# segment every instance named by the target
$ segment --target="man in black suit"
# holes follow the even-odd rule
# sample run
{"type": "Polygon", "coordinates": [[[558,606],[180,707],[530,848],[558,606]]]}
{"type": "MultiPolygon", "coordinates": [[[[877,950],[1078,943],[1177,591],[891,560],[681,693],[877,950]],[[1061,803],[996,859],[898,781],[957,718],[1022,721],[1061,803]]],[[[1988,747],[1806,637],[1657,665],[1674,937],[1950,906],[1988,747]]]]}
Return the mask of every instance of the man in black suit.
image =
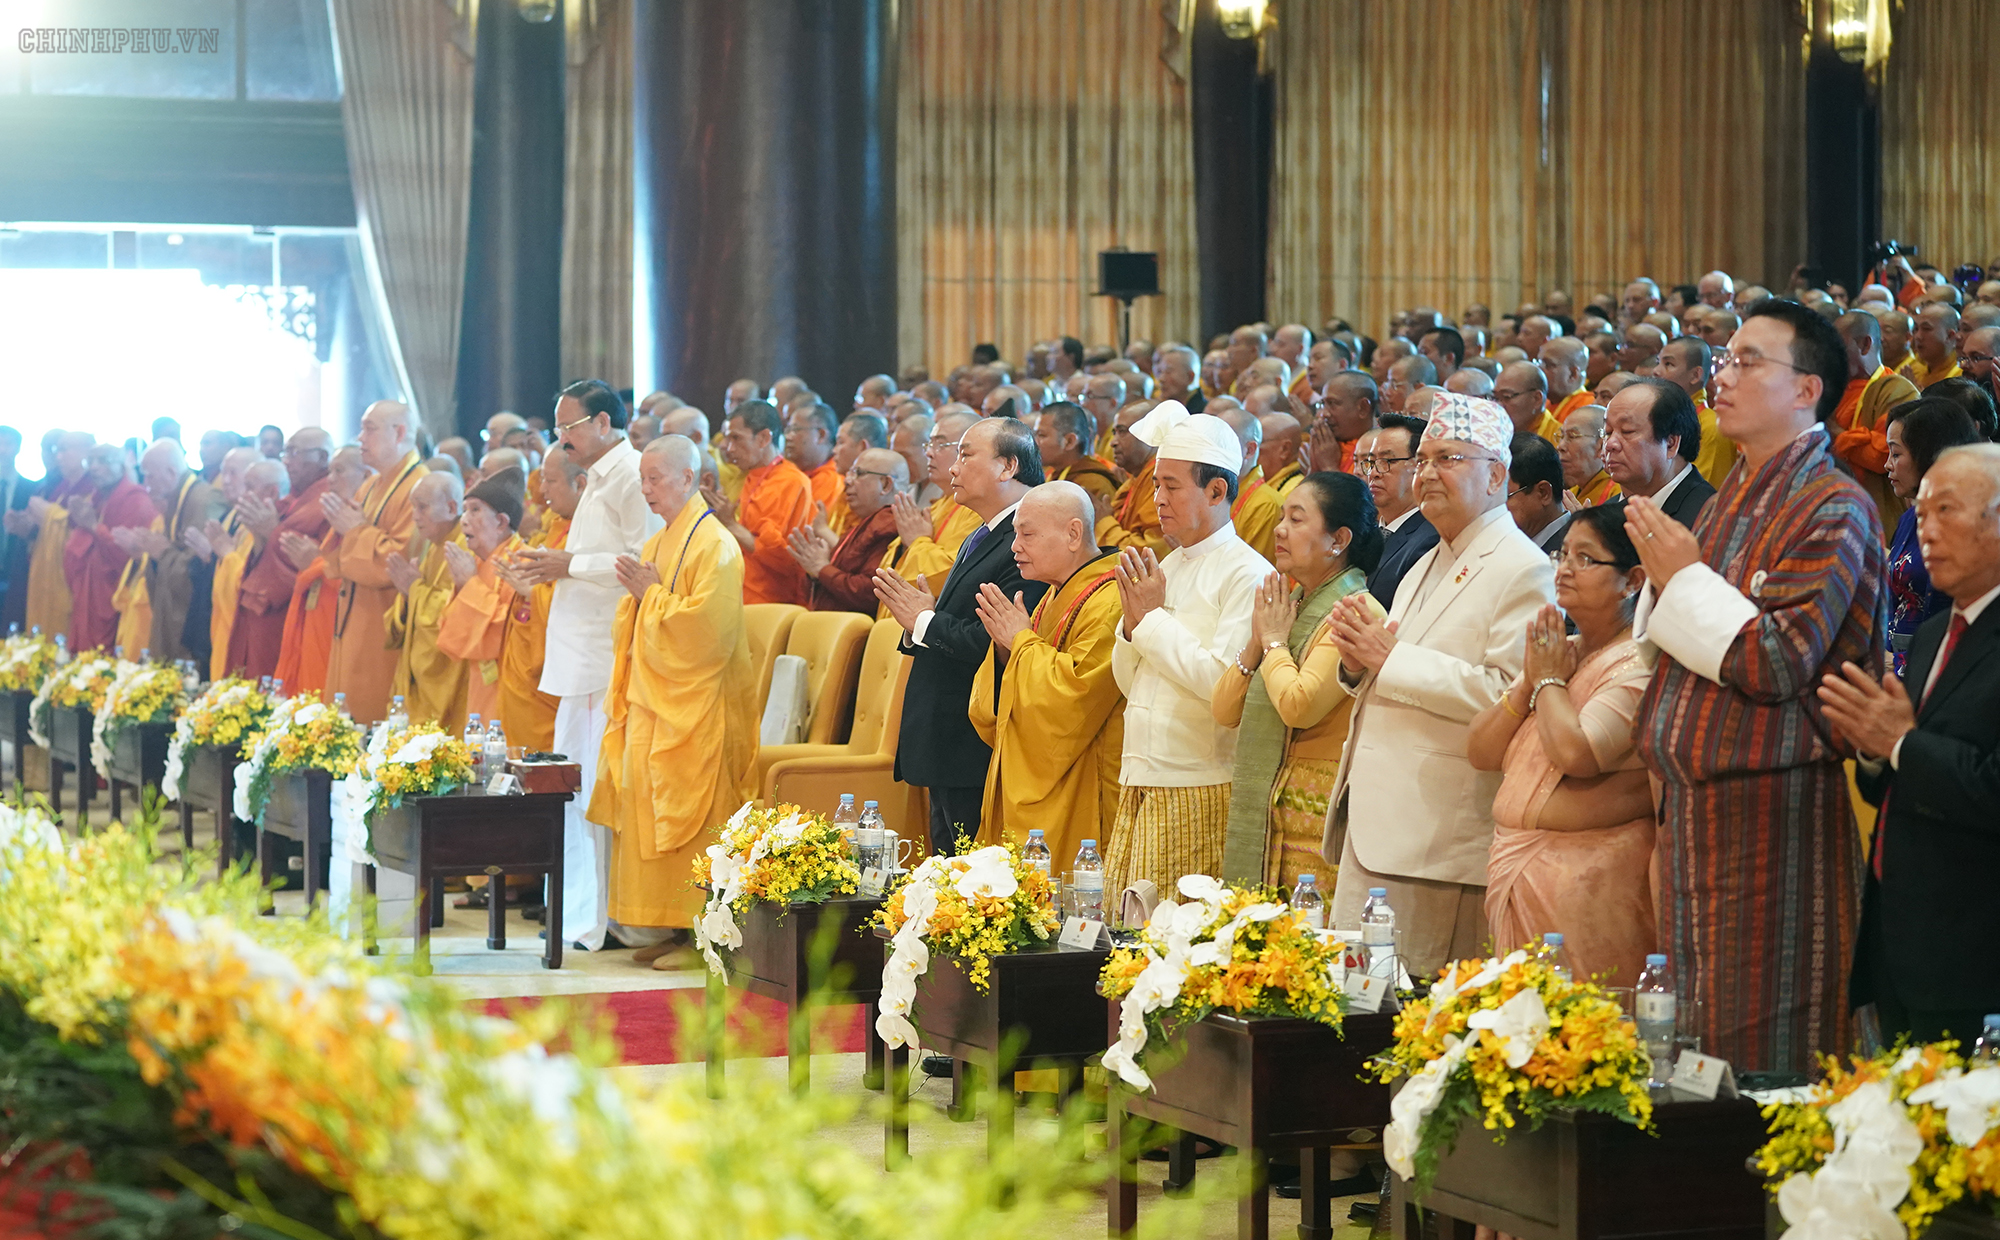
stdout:
{"type": "Polygon", "coordinates": [[[952,853],[958,836],[975,837],[979,830],[990,749],[974,731],[968,713],[972,682],[991,640],[977,613],[981,585],[991,582],[1010,599],[1018,592],[1031,612],[1047,586],[1023,580],[1012,553],[1014,511],[1027,492],[1044,481],[1032,429],[1014,418],[987,418],[973,424],[962,436],[950,477],[954,498],[986,522],[965,540],[937,598],[885,567],[875,573],[876,595],[906,632],[901,647],[913,660],[906,685],[894,777],[928,790],[930,807],[930,835],[933,852],[952,853]]]}
{"type": "Polygon", "coordinates": [[[1863,796],[1880,807],[1866,878],[1851,992],[1854,1004],[1875,1003],[1885,1043],[1906,1032],[1918,1043],[1954,1037],[1969,1047],[1987,1013],[2000,1012],[2000,959],[1991,948],[2000,932],[2000,832],[1995,807],[2000,804],[2000,605],[2000,445],[1982,444],[1948,449],[1925,475],[1917,499],[1921,546],[1932,584],[1952,598],[1955,606],[1919,627],[1908,658],[1908,690],[1892,674],[1876,679],[1850,662],[1818,690],[1827,720],[1859,750],[1858,781],[1863,796]]]}
{"type": "Polygon", "coordinates": [[[1440,541],[1437,532],[1420,510],[1415,489],[1415,448],[1425,429],[1423,420],[1398,414],[1383,414],[1378,420],[1378,428],[1357,442],[1353,467],[1369,486],[1386,537],[1376,570],[1368,578],[1368,588],[1385,609],[1392,605],[1397,586],[1412,565],[1440,541]]]}
{"type": "Polygon", "coordinates": [[[1510,445],[1509,479],[1506,506],[1517,527],[1543,551],[1552,554],[1562,549],[1572,514],[1565,506],[1565,467],[1557,449],[1533,432],[1514,435],[1510,445]]]}
{"type": "Polygon", "coordinates": [[[1628,498],[1635,495],[1649,498],[1669,516],[1690,529],[1716,491],[1692,466],[1700,449],[1702,429],[1693,401],[1679,385],[1656,378],[1642,378],[1629,383],[1611,398],[1605,417],[1604,468],[1628,498]]]}

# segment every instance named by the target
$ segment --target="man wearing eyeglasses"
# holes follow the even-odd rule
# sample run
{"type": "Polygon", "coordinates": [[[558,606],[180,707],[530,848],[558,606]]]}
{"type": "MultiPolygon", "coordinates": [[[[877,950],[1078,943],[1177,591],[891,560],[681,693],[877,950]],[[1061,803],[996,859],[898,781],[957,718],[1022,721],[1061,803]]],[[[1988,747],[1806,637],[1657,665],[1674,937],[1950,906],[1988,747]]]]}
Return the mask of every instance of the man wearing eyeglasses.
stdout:
{"type": "Polygon", "coordinates": [[[1847,350],[1832,323],[1793,300],[1767,299],[1752,308],[1718,369],[1719,430],[1736,441],[1744,457],[1692,532],[1643,497],[1629,500],[1627,525],[1649,578],[1637,608],[1634,635],[1662,654],[1637,716],[1637,750],[1662,782],[1661,823],[1656,852],[1661,947],[1672,957],[1683,997],[1695,1000],[1703,1049],[1745,1070],[1804,1071],[1850,1043],[1845,975],[1856,935],[1861,875],[1859,838],[1843,764],[1852,746],[1828,726],[1813,690],[1843,662],[1878,670],[1883,666],[1885,551],[1876,506],[1840,466],[1825,427],[1848,381],[1847,350]]]}
{"type": "MultiPolygon", "coordinates": [[[[936,414],[930,435],[923,445],[928,480],[942,493],[928,505],[920,504],[911,493],[893,495],[890,505],[897,526],[897,537],[885,548],[882,563],[907,581],[927,588],[934,594],[940,590],[962,543],[983,520],[953,494],[950,476],[963,434],[980,420],[967,406],[947,401],[936,414]]],[[[889,618],[886,607],[878,610],[878,618],[889,618]]]]}
{"type": "Polygon", "coordinates": [[[1362,437],[1375,429],[1379,395],[1373,380],[1364,372],[1344,369],[1329,377],[1318,403],[1311,434],[1313,471],[1335,470],[1359,475],[1361,471],[1356,463],[1357,449],[1362,437]]]}
{"type": "Polygon", "coordinates": [[[790,532],[789,550],[809,579],[810,611],[848,611],[872,615],[880,606],[874,592],[873,573],[884,564],[884,551],[898,535],[892,499],[909,491],[908,465],[900,455],[888,449],[866,449],[847,472],[844,497],[852,519],[847,529],[836,537],[822,522],[790,532]]]}
{"type": "Polygon", "coordinates": [[[1548,379],[1543,369],[1532,362],[1515,362],[1504,367],[1495,383],[1491,399],[1500,405],[1508,413],[1516,433],[1532,433],[1540,435],[1554,446],[1559,442],[1561,424],[1549,412],[1547,406],[1548,379]]]}
{"type": "Polygon", "coordinates": [[[1422,421],[1396,414],[1383,414],[1378,429],[1365,434],[1357,444],[1354,459],[1355,470],[1369,486],[1385,536],[1383,551],[1375,571],[1369,577],[1369,590],[1385,610],[1393,604],[1399,584],[1412,565],[1437,544],[1438,534],[1418,505],[1415,484],[1414,451],[1426,428],[1422,421]]]}
{"type": "Polygon", "coordinates": [[[2000,404],[2000,364],[1996,364],[1996,357],[2000,357],[2000,326],[1982,326],[1968,333],[1960,355],[1965,377],[1975,382],[2000,404]]]}
{"type": "Polygon", "coordinates": [[[1612,501],[1622,492],[1605,468],[1604,455],[1606,440],[1605,411],[1601,406],[1587,405],[1576,411],[1564,425],[1556,449],[1561,465],[1562,478],[1577,507],[1591,507],[1612,501]]]}

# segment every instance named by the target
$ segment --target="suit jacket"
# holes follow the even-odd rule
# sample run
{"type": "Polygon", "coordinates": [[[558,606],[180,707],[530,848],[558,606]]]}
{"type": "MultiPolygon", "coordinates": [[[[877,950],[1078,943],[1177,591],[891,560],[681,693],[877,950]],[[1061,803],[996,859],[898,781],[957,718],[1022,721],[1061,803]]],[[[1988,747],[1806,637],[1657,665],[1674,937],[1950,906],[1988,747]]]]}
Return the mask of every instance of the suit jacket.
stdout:
{"type": "MultiPolygon", "coordinates": [[[[1699,472],[1690,470],[1688,476],[1676,487],[1662,507],[1664,513],[1691,530],[1700,515],[1718,492],[1699,472]]],[[[1622,495],[1608,503],[1608,507],[1624,507],[1630,498],[1622,495]]]]}
{"type": "Polygon", "coordinates": [[[1337,858],[1343,795],[1347,835],[1361,864],[1372,873],[1485,886],[1493,828],[1492,809],[1502,774],[1474,771],[1466,756],[1471,720],[1497,700],[1523,668],[1526,626],[1543,605],[1556,601],[1550,559],[1502,510],[1474,535],[1460,556],[1442,542],[1410,568],[1411,594],[1398,593],[1388,618],[1398,624],[1396,645],[1381,669],[1356,685],[1349,733],[1331,796],[1323,848],[1337,858]],[[1415,589],[1435,557],[1444,557],[1443,576],[1420,608],[1413,605],[1415,589]]]}
{"type": "MultiPolygon", "coordinates": [[[[2000,803],[2000,605],[1989,605],[1966,631],[1918,712],[1916,728],[1902,740],[1897,766],[1861,767],[1856,774],[1864,798],[1886,809],[1880,819],[1882,880],[1867,876],[1853,990],[1854,1003],[1871,1002],[1880,986],[1871,969],[1880,962],[1894,972],[1893,990],[1907,1007],[1922,1010],[2000,1010],[2000,961],[1989,948],[2000,933],[2000,819],[1993,808],[2000,803]]],[[[1952,616],[1948,610],[1923,623],[1912,642],[1905,682],[1913,698],[1923,693],[1952,616]]]]}
{"type": "Polygon", "coordinates": [[[1439,537],[1435,529],[1421,511],[1416,511],[1402,527],[1386,535],[1382,553],[1376,569],[1368,578],[1368,588],[1385,609],[1393,607],[1397,586],[1419,558],[1438,545],[1439,537]]]}
{"type": "Polygon", "coordinates": [[[907,680],[894,777],[913,786],[983,787],[991,751],[973,728],[969,714],[973,681],[991,642],[976,613],[980,584],[991,582],[1010,598],[1018,591],[1031,611],[1047,587],[1041,583],[1024,581],[1013,558],[1013,516],[1009,515],[952,566],[919,646],[906,634],[900,648],[913,659],[907,680]]]}

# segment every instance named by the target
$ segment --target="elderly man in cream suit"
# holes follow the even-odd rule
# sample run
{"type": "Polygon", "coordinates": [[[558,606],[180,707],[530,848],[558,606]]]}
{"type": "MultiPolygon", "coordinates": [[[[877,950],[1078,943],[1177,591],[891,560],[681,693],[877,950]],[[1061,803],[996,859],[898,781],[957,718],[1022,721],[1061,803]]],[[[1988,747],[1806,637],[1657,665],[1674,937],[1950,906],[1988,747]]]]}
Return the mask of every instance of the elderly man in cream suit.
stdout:
{"type": "Polygon", "coordinates": [[[1397,917],[1402,962],[1413,977],[1437,972],[1446,962],[1483,951],[1486,932],[1483,907],[1498,774],[1474,772],[1465,755],[1471,719],[1498,700],[1524,664],[1523,634],[1540,607],[1555,600],[1550,560],[1509,518],[1506,507],[1513,426],[1503,407],[1491,401],[1449,393],[1436,399],[1428,428],[1417,446],[1416,486],[1423,513],[1440,534],[1440,544],[1415,563],[1399,586],[1386,619],[1359,598],[1341,600],[1327,620],[1342,659],[1340,682],[1357,700],[1332,798],[1323,852],[1339,865],[1331,924],[1357,927],[1369,887],[1384,887],[1397,917]]]}

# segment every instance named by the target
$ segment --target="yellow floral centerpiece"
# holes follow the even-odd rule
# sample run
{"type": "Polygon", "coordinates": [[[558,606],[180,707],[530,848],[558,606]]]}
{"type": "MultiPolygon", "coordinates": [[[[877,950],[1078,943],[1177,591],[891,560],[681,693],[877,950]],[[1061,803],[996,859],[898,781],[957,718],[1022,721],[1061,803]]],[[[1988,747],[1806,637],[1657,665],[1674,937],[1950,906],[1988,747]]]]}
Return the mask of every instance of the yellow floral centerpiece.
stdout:
{"type": "Polygon", "coordinates": [[[786,803],[763,809],[748,801],[719,828],[719,839],[692,863],[694,882],[710,892],[694,928],[695,939],[711,971],[720,977],[725,971],[716,947],[741,948],[743,939],[735,917],[747,913],[753,900],[779,904],[822,903],[836,895],[856,892],[860,871],[848,853],[845,835],[825,817],[786,803]]]}
{"type": "Polygon", "coordinates": [[[956,856],[934,854],[927,858],[890,894],[874,921],[892,933],[892,951],[885,965],[876,1029],[891,1047],[914,1045],[918,1037],[909,1017],[914,1007],[918,980],[927,968],[933,950],[960,960],[972,985],[984,991],[989,984],[991,956],[1047,945],[1061,924],[1053,909],[1053,890],[1049,875],[1023,861],[1019,845],[993,845],[956,856]]]}
{"type": "Polygon", "coordinates": [[[30,633],[16,633],[0,644],[0,692],[35,692],[58,663],[59,651],[54,641],[42,635],[38,629],[30,633]]]}
{"type": "Polygon", "coordinates": [[[1411,1000],[1397,1016],[1392,1047],[1372,1063],[1383,1081],[1409,1077],[1391,1103],[1392,1122],[1384,1132],[1384,1159],[1423,1196],[1434,1181],[1440,1158],[1454,1146],[1463,1120],[1476,1117],[1499,1139],[1522,1118],[1536,1129],[1550,1113],[1563,1108],[1601,1113],[1650,1129],[1649,1058],[1634,1025],[1601,986],[1563,979],[1549,962],[1521,949],[1501,959],[1459,961],[1448,966],[1426,996],[1411,1000]]]}
{"type": "Polygon", "coordinates": [[[180,713],[168,751],[166,770],[161,786],[164,797],[177,799],[187,750],[190,746],[208,746],[246,756],[255,736],[267,726],[275,701],[248,678],[228,677],[212,683],[180,713]]]}
{"type": "Polygon", "coordinates": [[[1277,889],[1226,885],[1208,875],[1183,875],[1176,887],[1187,903],[1164,900],[1156,907],[1137,947],[1114,949],[1100,976],[1100,990],[1108,998],[1121,1000],[1120,1039],[1104,1054],[1103,1065],[1136,1089],[1151,1089],[1152,1080],[1137,1060],[1142,1051],[1166,1045],[1181,1030],[1218,1009],[1249,1016],[1305,1018],[1340,1029],[1346,1006],[1344,948],[1339,941],[1314,931],[1294,915],[1277,889]]]}
{"type": "Polygon", "coordinates": [[[118,673],[119,663],[109,656],[91,650],[75,657],[68,662],[55,666],[46,677],[31,704],[30,717],[31,739],[38,745],[48,749],[54,709],[85,707],[94,715],[101,706],[104,696],[118,673]]]}
{"type": "Polygon", "coordinates": [[[358,724],[322,700],[316,692],[308,692],[274,705],[263,729],[245,743],[245,760],[235,769],[233,807],[236,818],[248,822],[261,822],[274,778],[296,771],[322,770],[339,779],[357,769],[362,756],[363,734],[358,724]]]}
{"type": "Polygon", "coordinates": [[[169,665],[155,662],[140,663],[120,662],[112,682],[107,688],[94,716],[91,750],[92,761],[99,770],[107,770],[120,733],[137,724],[166,723],[181,709],[186,700],[186,687],[183,673],[169,665]]]}
{"type": "Polygon", "coordinates": [[[1833,1240],[1837,1237],[1921,1237],[1939,1212],[1962,1200],[1975,1200],[1990,1210],[2000,1199],[2000,1064],[1968,1062],[1952,1041],[1890,1050],[1872,1058],[1854,1057],[1847,1068],[1828,1056],[1823,1079],[1807,1088],[1803,1100],[1766,1107],[1772,1138],[1757,1154],[1759,1168],[1773,1184],[1790,1240],[1833,1240]]]}
{"type": "Polygon", "coordinates": [[[361,772],[369,784],[364,820],[371,823],[379,812],[400,806],[406,796],[445,795],[467,784],[475,776],[472,750],[462,739],[451,736],[435,722],[424,722],[389,732],[379,752],[369,752],[362,761],[361,772]]]}

